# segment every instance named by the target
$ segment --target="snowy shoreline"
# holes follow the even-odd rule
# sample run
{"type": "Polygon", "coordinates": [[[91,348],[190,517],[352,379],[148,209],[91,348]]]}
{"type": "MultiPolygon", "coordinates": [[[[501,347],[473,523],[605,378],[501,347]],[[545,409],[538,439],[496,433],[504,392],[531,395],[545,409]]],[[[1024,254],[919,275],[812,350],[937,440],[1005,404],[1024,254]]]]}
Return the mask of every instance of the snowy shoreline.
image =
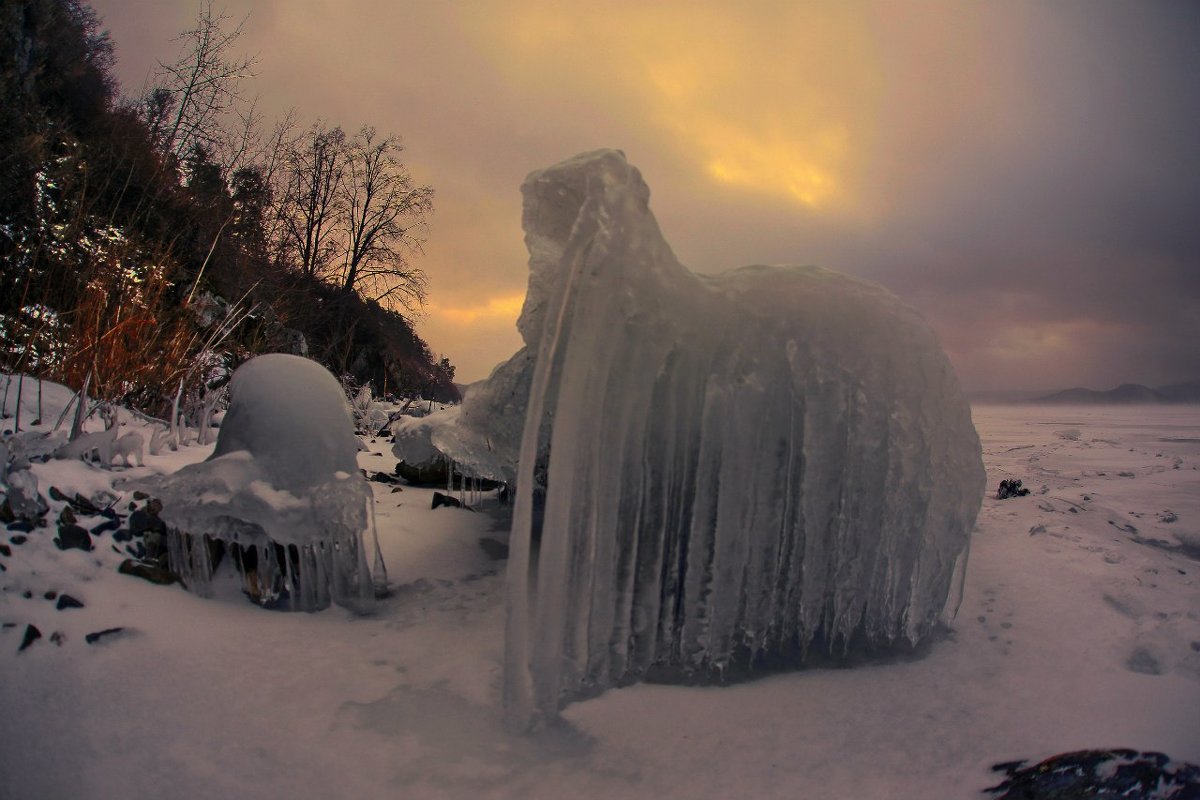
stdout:
{"type": "MultiPolygon", "coordinates": [[[[432,490],[373,483],[381,542],[395,591],[374,616],[358,617],[335,607],[316,614],[284,614],[261,610],[237,598],[210,600],[117,574],[109,535],[97,536],[93,552],[56,550],[44,528],[2,560],[0,612],[3,671],[0,782],[4,797],[335,797],[365,794],[419,798],[498,797],[974,797],[997,780],[989,765],[1091,747],[1131,747],[1200,763],[1195,711],[1200,705],[1200,563],[1194,556],[1200,522],[1200,408],[975,407],[972,412],[983,443],[989,490],[973,539],[965,598],[950,635],[920,660],[775,675],[731,688],[634,685],[572,706],[563,713],[567,724],[531,738],[504,733],[499,704],[504,617],[504,564],[479,545],[479,538],[505,539],[489,515],[429,507],[432,490]],[[997,501],[994,489],[1003,478],[1022,478],[1031,496],[997,501]],[[60,610],[42,595],[50,590],[80,599],[85,608],[60,610]],[[32,621],[47,635],[18,654],[22,628],[32,621]],[[124,634],[88,646],[85,633],[118,626],[124,634]]],[[[113,478],[168,471],[206,456],[210,449],[194,446],[148,460],[148,467],[105,473],[73,461],[33,465],[42,489],[94,492],[113,478]]],[[[389,444],[380,439],[358,458],[371,472],[392,466],[389,444]]]]}

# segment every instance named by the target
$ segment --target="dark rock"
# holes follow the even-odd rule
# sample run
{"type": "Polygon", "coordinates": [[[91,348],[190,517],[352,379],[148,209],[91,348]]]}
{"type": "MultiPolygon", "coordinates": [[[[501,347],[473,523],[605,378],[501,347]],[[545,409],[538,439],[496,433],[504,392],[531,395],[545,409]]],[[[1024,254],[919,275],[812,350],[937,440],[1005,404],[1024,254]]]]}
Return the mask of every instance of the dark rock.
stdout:
{"type": "Polygon", "coordinates": [[[156,517],[161,513],[163,506],[162,501],[156,498],[151,498],[146,504],[145,509],[148,513],[156,517]]]}
{"type": "Polygon", "coordinates": [[[1085,750],[1056,755],[1030,767],[1021,761],[993,765],[993,771],[1006,773],[1007,777],[1001,784],[983,790],[1001,800],[1062,800],[1097,797],[1150,798],[1200,798],[1200,767],[1185,762],[1175,761],[1159,752],[1140,752],[1129,749],[1085,750]]]}
{"type": "MultiPolygon", "coordinates": [[[[424,486],[460,488],[464,477],[456,473],[451,480],[448,462],[440,460],[419,468],[413,467],[402,461],[397,463],[393,472],[411,485],[424,486]]],[[[502,485],[496,481],[482,478],[469,483],[482,491],[491,491],[502,485]]]]}
{"type": "Polygon", "coordinates": [[[89,633],[85,635],[85,640],[89,645],[97,643],[104,637],[110,637],[119,634],[126,629],[123,627],[114,627],[95,632],[89,633]]]}
{"type": "Polygon", "coordinates": [[[152,583],[163,585],[169,585],[175,583],[183,583],[178,575],[163,567],[126,558],[118,567],[118,573],[139,577],[152,583]]]}
{"type": "Polygon", "coordinates": [[[60,550],[77,549],[88,551],[92,550],[92,540],[88,531],[77,525],[60,525],[58,531],[58,536],[55,540],[56,545],[60,550]]]}
{"type": "Polygon", "coordinates": [[[368,480],[372,482],[376,482],[384,484],[389,484],[393,485],[398,483],[399,479],[393,476],[383,472],[375,472],[368,475],[368,480]]]}
{"type": "Polygon", "coordinates": [[[997,491],[996,499],[1004,499],[1021,496],[1025,496],[1030,494],[1030,489],[1023,488],[1021,479],[1006,479],[1001,481],[997,491]]]}
{"type": "Polygon", "coordinates": [[[431,509],[436,509],[441,507],[464,508],[463,503],[458,499],[440,492],[434,492],[432,499],[431,509]]]}
{"type": "Polygon", "coordinates": [[[150,532],[165,534],[167,529],[164,521],[156,514],[150,513],[148,504],[147,507],[133,512],[128,519],[128,528],[133,536],[140,536],[150,532]]]}
{"type": "Polygon", "coordinates": [[[113,535],[113,539],[118,542],[127,542],[132,540],[132,534],[127,528],[119,528],[113,535]]]}
{"type": "Polygon", "coordinates": [[[10,542],[15,545],[23,545],[27,540],[27,536],[17,534],[10,537],[10,542]]]}
{"type": "Polygon", "coordinates": [[[57,611],[71,608],[83,608],[85,607],[83,603],[75,598],[67,594],[62,594],[58,599],[56,606],[57,611]]]}
{"type": "Polygon", "coordinates": [[[50,635],[50,641],[57,646],[61,646],[66,639],[66,635],[60,631],[56,631],[50,635]]]}
{"type": "Polygon", "coordinates": [[[398,486],[394,486],[391,490],[390,494],[391,493],[396,493],[401,492],[403,491],[403,487],[398,486]]]}
{"type": "Polygon", "coordinates": [[[3,503],[0,503],[0,523],[12,523],[16,518],[11,506],[6,497],[3,503]]]}
{"type": "Polygon", "coordinates": [[[120,526],[120,519],[110,519],[95,526],[91,530],[92,535],[100,535],[109,531],[117,530],[120,526]]]}
{"type": "Polygon", "coordinates": [[[27,624],[20,647],[17,652],[23,651],[33,644],[33,642],[43,637],[42,634],[38,628],[31,624],[27,624]]]}
{"type": "Polygon", "coordinates": [[[70,502],[71,498],[66,495],[66,494],[53,485],[49,487],[48,494],[51,499],[61,502],[70,502]]]}
{"type": "Polygon", "coordinates": [[[138,501],[145,500],[149,498],[148,494],[140,490],[135,490],[132,495],[134,500],[138,501]]]}
{"type": "Polygon", "coordinates": [[[47,600],[55,600],[58,596],[57,592],[52,590],[48,590],[43,594],[43,598],[47,600]]]}
{"type": "Polygon", "coordinates": [[[75,524],[77,520],[76,516],[69,505],[62,509],[59,518],[59,524],[75,524]]]}
{"type": "Polygon", "coordinates": [[[25,533],[31,533],[34,529],[34,525],[27,521],[16,521],[18,522],[13,522],[7,525],[7,531],[17,531],[25,533]]]}
{"type": "Polygon", "coordinates": [[[27,590],[22,593],[22,596],[26,599],[31,599],[33,596],[32,591],[28,590],[27,590]]]}
{"type": "Polygon", "coordinates": [[[155,532],[148,532],[142,541],[138,543],[139,550],[144,549],[145,554],[142,558],[155,559],[166,558],[166,535],[155,532]]]}
{"type": "Polygon", "coordinates": [[[6,557],[11,556],[12,551],[9,545],[5,544],[0,544],[0,554],[6,557]]]}
{"type": "Polygon", "coordinates": [[[77,492],[74,497],[70,502],[72,506],[76,511],[85,515],[96,515],[100,514],[100,509],[88,499],[77,492]]]}

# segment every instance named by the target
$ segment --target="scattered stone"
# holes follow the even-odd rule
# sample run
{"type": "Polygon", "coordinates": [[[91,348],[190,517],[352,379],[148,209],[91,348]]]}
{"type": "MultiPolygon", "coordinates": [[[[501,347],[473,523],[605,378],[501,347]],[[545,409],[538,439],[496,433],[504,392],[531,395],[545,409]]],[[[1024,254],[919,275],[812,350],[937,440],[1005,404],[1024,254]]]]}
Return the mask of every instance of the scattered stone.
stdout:
{"type": "Polygon", "coordinates": [[[1161,522],[1168,524],[1176,522],[1178,520],[1178,516],[1171,511],[1168,510],[1160,513],[1159,518],[1161,522]]]}
{"type": "Polygon", "coordinates": [[[12,551],[9,545],[5,544],[0,544],[0,555],[7,557],[11,556],[12,551]]]}
{"type": "Polygon", "coordinates": [[[145,500],[149,498],[149,495],[145,492],[141,490],[135,490],[132,495],[134,500],[137,501],[145,500]]]}
{"type": "Polygon", "coordinates": [[[126,542],[131,541],[133,537],[131,532],[125,528],[119,528],[113,535],[114,541],[121,542],[126,542]]]}
{"type": "Polygon", "coordinates": [[[394,485],[398,483],[399,479],[396,477],[383,472],[368,473],[368,481],[394,485]]]}
{"type": "Polygon", "coordinates": [[[22,545],[27,541],[27,537],[24,535],[14,535],[10,537],[10,542],[15,545],[22,545]]]}
{"type": "Polygon", "coordinates": [[[403,491],[403,487],[397,486],[395,486],[391,489],[391,493],[396,493],[401,492],[403,491]]]}
{"type": "Polygon", "coordinates": [[[458,499],[440,492],[433,492],[431,508],[434,509],[441,507],[463,508],[463,503],[458,499]]]}
{"type": "Polygon", "coordinates": [[[42,634],[38,628],[32,624],[27,624],[20,647],[18,648],[18,652],[22,652],[33,644],[33,642],[43,637],[42,634]]]}
{"type": "Polygon", "coordinates": [[[60,525],[71,525],[77,523],[77,518],[70,505],[66,505],[62,510],[59,517],[59,521],[60,525]]]}
{"type": "Polygon", "coordinates": [[[126,558],[118,567],[119,573],[138,577],[159,585],[169,585],[175,583],[183,583],[178,575],[163,567],[126,558]]]}
{"type": "Polygon", "coordinates": [[[31,590],[25,590],[22,594],[22,596],[26,599],[32,599],[33,595],[31,590]]]}
{"type": "Polygon", "coordinates": [[[155,513],[151,513],[149,504],[144,508],[133,512],[128,519],[128,528],[133,536],[140,536],[150,532],[165,534],[167,530],[165,522],[155,513]]]}
{"type": "Polygon", "coordinates": [[[1039,524],[1034,526],[1029,529],[1029,535],[1033,536],[1037,534],[1044,533],[1046,532],[1046,528],[1043,524],[1039,524]]]}
{"type": "Polygon", "coordinates": [[[1032,766],[1025,766],[1026,762],[1018,761],[994,765],[993,771],[1006,773],[1007,777],[1001,784],[983,790],[1001,800],[1041,800],[1101,797],[1148,798],[1186,798],[1196,796],[1194,790],[1200,783],[1200,767],[1172,759],[1159,752],[1140,752],[1128,749],[1086,750],[1057,755],[1032,766]]]}
{"type": "Polygon", "coordinates": [[[106,520],[106,521],[95,526],[91,530],[91,535],[101,535],[110,531],[117,530],[120,526],[120,520],[106,520]]]}
{"type": "Polygon", "coordinates": [[[88,530],[77,525],[60,525],[58,531],[58,536],[55,540],[55,544],[60,550],[75,549],[86,551],[92,550],[92,540],[88,530]]]}
{"type": "Polygon", "coordinates": [[[74,497],[70,502],[77,512],[87,515],[97,515],[101,513],[100,508],[95,505],[92,501],[78,493],[76,493],[74,497]]]}
{"type": "Polygon", "coordinates": [[[90,645],[97,643],[104,637],[117,635],[124,631],[125,627],[114,627],[95,632],[89,633],[85,635],[85,641],[90,645]]]}
{"type": "Polygon", "coordinates": [[[43,598],[47,600],[55,600],[58,596],[57,592],[52,590],[48,590],[43,594],[43,598]]]}
{"type": "Polygon", "coordinates": [[[58,599],[56,606],[56,610],[61,610],[73,608],[84,608],[85,606],[82,602],[67,594],[62,594],[58,599]]]}
{"type": "Polygon", "coordinates": [[[30,533],[34,530],[34,525],[27,521],[16,521],[18,522],[13,522],[7,525],[7,531],[14,531],[26,533],[30,533]]]}
{"type": "Polygon", "coordinates": [[[48,494],[51,499],[61,502],[70,502],[71,498],[66,495],[66,494],[53,485],[49,487],[48,494]]]}
{"type": "Polygon", "coordinates": [[[1006,479],[1001,481],[996,494],[997,499],[1007,499],[1012,497],[1025,496],[1030,494],[1030,490],[1023,487],[1021,479],[1006,479]]]}
{"type": "Polygon", "coordinates": [[[50,641],[57,646],[61,646],[66,638],[65,634],[61,631],[57,631],[51,634],[50,641]]]}
{"type": "Polygon", "coordinates": [[[1120,477],[1126,477],[1130,478],[1135,477],[1135,473],[1130,471],[1120,471],[1116,474],[1120,477]]]}

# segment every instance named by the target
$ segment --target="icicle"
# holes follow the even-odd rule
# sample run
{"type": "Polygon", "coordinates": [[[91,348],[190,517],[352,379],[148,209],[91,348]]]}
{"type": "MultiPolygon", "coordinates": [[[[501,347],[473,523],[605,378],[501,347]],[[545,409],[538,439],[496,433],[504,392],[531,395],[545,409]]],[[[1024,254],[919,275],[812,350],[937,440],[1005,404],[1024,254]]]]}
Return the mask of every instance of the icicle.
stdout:
{"type": "Polygon", "coordinates": [[[388,577],[379,541],[374,504],[373,500],[368,499],[368,507],[370,518],[370,531],[374,552],[374,562],[372,570],[372,581],[375,597],[385,597],[389,594],[388,577]]]}
{"type": "Polygon", "coordinates": [[[661,679],[722,681],[757,668],[763,659],[802,662],[815,644],[834,655],[847,654],[852,642],[876,646],[927,635],[961,574],[985,475],[968,408],[936,339],[919,317],[880,287],[820,269],[751,267],[701,279],[676,263],[647,207],[648,188],[620,153],[602,150],[531,175],[523,188],[531,291],[518,325],[528,348],[493,374],[524,369],[527,393],[510,546],[504,696],[507,724],[520,730],[539,726],[573,698],[652,675],[661,679]]]}

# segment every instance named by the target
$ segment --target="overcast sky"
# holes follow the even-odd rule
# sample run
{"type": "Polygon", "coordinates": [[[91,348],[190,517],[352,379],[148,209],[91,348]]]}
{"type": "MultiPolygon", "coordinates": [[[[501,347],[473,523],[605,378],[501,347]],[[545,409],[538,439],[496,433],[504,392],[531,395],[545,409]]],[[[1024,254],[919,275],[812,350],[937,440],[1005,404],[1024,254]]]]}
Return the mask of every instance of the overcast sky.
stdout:
{"type": "MultiPolygon", "coordinates": [[[[527,266],[520,225],[520,183],[528,172],[600,146],[622,148],[652,188],[651,207],[682,263],[707,273],[749,263],[812,263],[876,280],[920,310],[933,325],[967,389],[1107,387],[1126,381],[1159,384],[1200,378],[1200,4],[1191,2],[729,2],[714,0],[669,3],[533,0],[457,3],[403,0],[219,0],[215,6],[246,22],[243,47],[261,58],[251,89],[274,116],[294,106],[307,120],[319,117],[352,131],[364,123],[402,136],[412,173],[437,191],[423,266],[431,278],[430,301],[416,327],[434,351],[452,358],[461,381],[479,380],[520,346],[514,324],[524,292],[527,266]]],[[[174,35],[196,17],[196,0],[93,0],[117,46],[120,76],[127,90],[140,88],[156,60],[175,56],[174,35]]]]}

